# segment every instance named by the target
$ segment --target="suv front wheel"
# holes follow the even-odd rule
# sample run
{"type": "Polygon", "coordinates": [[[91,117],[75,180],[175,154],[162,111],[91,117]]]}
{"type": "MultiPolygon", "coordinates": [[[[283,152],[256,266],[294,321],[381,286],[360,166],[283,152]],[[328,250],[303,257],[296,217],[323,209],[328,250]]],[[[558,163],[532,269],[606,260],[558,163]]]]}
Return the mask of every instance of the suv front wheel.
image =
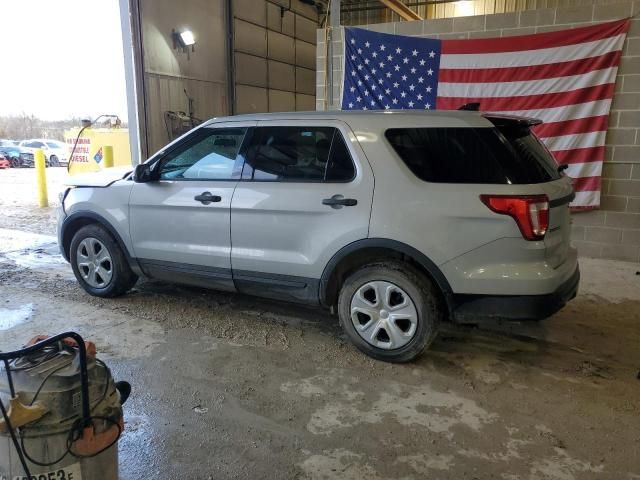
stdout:
{"type": "Polygon", "coordinates": [[[407,264],[392,262],[385,262],[364,266],[348,277],[343,283],[338,302],[338,312],[341,324],[346,333],[357,348],[375,359],[391,362],[407,362],[421,354],[435,339],[442,314],[439,304],[437,292],[431,281],[407,264]]]}
{"type": "Polygon", "coordinates": [[[73,237],[70,247],[70,261],[74,273],[80,284],[86,292],[92,295],[102,297],[114,297],[124,294],[136,284],[137,277],[131,269],[123,252],[109,232],[99,225],[92,224],[80,228],[73,237]]]}

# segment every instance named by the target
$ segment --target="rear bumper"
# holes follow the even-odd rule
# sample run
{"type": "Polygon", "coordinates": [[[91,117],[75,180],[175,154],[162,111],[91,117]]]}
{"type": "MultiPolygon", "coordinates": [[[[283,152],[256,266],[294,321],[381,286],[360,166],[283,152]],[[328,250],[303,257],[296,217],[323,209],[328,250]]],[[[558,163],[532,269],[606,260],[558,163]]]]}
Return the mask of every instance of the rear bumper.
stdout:
{"type": "Polygon", "coordinates": [[[453,294],[453,320],[460,323],[472,323],[487,319],[528,320],[539,320],[549,317],[564,307],[566,303],[577,295],[580,278],[579,266],[576,266],[574,273],[552,293],[543,295],[507,295],[503,296],[491,295],[479,295],[453,294]]]}

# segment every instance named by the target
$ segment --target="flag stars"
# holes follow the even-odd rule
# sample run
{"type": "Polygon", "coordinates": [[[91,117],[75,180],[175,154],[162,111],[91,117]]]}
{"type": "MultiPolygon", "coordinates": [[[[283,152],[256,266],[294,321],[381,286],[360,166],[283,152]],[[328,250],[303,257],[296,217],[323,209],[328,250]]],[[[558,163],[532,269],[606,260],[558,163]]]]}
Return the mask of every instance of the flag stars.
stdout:
{"type": "Polygon", "coordinates": [[[365,45],[368,49],[370,47],[370,43],[367,41],[366,40],[365,45]]]}
{"type": "Polygon", "coordinates": [[[352,70],[351,74],[352,76],[356,76],[356,71],[354,70],[352,70]]]}
{"type": "Polygon", "coordinates": [[[391,91],[388,87],[386,90],[385,88],[385,94],[390,95],[391,91]]]}
{"type": "Polygon", "coordinates": [[[412,52],[412,56],[417,56],[418,54],[418,52],[415,48],[412,52]]]}
{"type": "Polygon", "coordinates": [[[407,76],[406,75],[402,75],[401,77],[403,81],[406,81],[407,80],[407,76]]]}
{"type": "Polygon", "coordinates": [[[430,68],[427,72],[428,75],[431,76],[433,75],[433,70],[431,69],[430,68]]]}
{"type": "Polygon", "coordinates": [[[369,60],[368,58],[365,58],[364,63],[368,65],[370,61],[369,60]]]}
{"type": "Polygon", "coordinates": [[[382,78],[381,77],[379,80],[378,78],[378,82],[381,86],[384,82],[382,78]]]}
{"type": "Polygon", "coordinates": [[[356,97],[356,102],[360,103],[362,100],[363,99],[359,96],[356,97]]]}
{"type": "Polygon", "coordinates": [[[402,91],[400,95],[401,95],[402,98],[405,98],[407,94],[405,93],[407,92],[402,91]]]}
{"type": "Polygon", "coordinates": [[[387,78],[389,78],[393,75],[389,72],[387,72],[386,75],[387,78]]]}
{"type": "Polygon", "coordinates": [[[364,77],[365,81],[368,81],[370,77],[367,73],[364,77]]]}
{"type": "Polygon", "coordinates": [[[399,54],[403,51],[402,50],[400,47],[397,47],[395,51],[396,51],[397,54],[399,54]]]}
{"type": "Polygon", "coordinates": [[[379,94],[377,98],[379,99],[377,100],[383,100],[384,96],[381,94],[379,94]]]}
{"type": "Polygon", "coordinates": [[[380,50],[383,51],[384,51],[386,47],[384,46],[386,45],[382,44],[380,46],[380,50]]]}
{"type": "Polygon", "coordinates": [[[371,106],[375,106],[375,100],[371,100],[370,104],[371,106]]]}
{"type": "Polygon", "coordinates": [[[390,108],[391,107],[387,104],[384,106],[385,110],[389,110],[390,108]]]}
{"type": "Polygon", "coordinates": [[[395,65],[394,68],[395,71],[399,71],[400,70],[400,66],[399,65],[395,65]]]}
{"type": "Polygon", "coordinates": [[[415,90],[415,86],[412,84],[409,86],[410,90],[410,91],[414,91],[415,90]]]}
{"type": "Polygon", "coordinates": [[[431,104],[430,103],[426,103],[425,105],[425,109],[429,109],[431,108],[431,104]]]}
{"type": "Polygon", "coordinates": [[[435,53],[433,50],[429,52],[429,56],[430,58],[434,58],[436,54],[435,53]]]}
{"type": "Polygon", "coordinates": [[[385,64],[384,62],[379,62],[379,66],[380,68],[384,68],[385,64]]]}
{"type": "Polygon", "coordinates": [[[388,61],[392,61],[393,60],[393,56],[392,55],[388,55],[387,58],[388,61]]]}
{"type": "Polygon", "coordinates": [[[351,55],[351,60],[354,61],[356,60],[356,55],[354,54],[355,55],[351,55]]]}
{"type": "Polygon", "coordinates": [[[423,83],[424,82],[424,78],[423,77],[419,77],[418,80],[419,83],[423,83]]]}
{"type": "Polygon", "coordinates": [[[357,69],[360,70],[364,69],[363,68],[363,66],[364,65],[361,64],[357,65],[357,69]]]}
{"type": "Polygon", "coordinates": [[[350,92],[353,92],[351,93],[355,92],[356,88],[353,86],[350,87],[350,92]]]}
{"type": "Polygon", "coordinates": [[[413,108],[414,104],[413,100],[412,102],[411,100],[408,104],[409,107],[412,108],[413,108]]]}
{"type": "Polygon", "coordinates": [[[369,92],[370,91],[366,90],[362,93],[364,93],[364,96],[369,96],[369,92]]]}
{"type": "Polygon", "coordinates": [[[404,64],[408,64],[409,62],[409,60],[406,56],[403,60],[403,61],[404,64]]]}
{"type": "Polygon", "coordinates": [[[376,53],[378,52],[374,51],[372,53],[372,57],[375,58],[376,58],[378,54],[376,53]]]}
{"type": "Polygon", "coordinates": [[[356,43],[355,39],[352,38],[350,41],[352,45],[355,45],[356,43]]]}
{"type": "Polygon", "coordinates": [[[399,83],[398,82],[394,82],[393,84],[394,88],[398,89],[397,88],[399,87],[399,83]]]}
{"type": "Polygon", "coordinates": [[[426,62],[424,59],[421,59],[419,62],[420,66],[424,66],[426,62]]]}
{"type": "Polygon", "coordinates": [[[432,91],[432,87],[431,86],[427,86],[426,88],[426,92],[429,93],[432,91]]]}
{"type": "Polygon", "coordinates": [[[362,49],[360,48],[357,49],[358,54],[362,54],[362,49]]]}
{"type": "Polygon", "coordinates": [[[418,99],[416,100],[422,100],[423,96],[420,94],[418,94],[416,98],[418,99]]]}
{"type": "Polygon", "coordinates": [[[417,70],[415,67],[412,67],[410,71],[411,71],[412,74],[415,74],[417,70]]]}
{"type": "Polygon", "coordinates": [[[358,80],[357,84],[359,85],[357,86],[362,86],[363,84],[361,80],[358,80]]]}
{"type": "Polygon", "coordinates": [[[375,84],[371,86],[371,90],[374,91],[378,88],[377,87],[375,84]]]}
{"type": "Polygon", "coordinates": [[[392,101],[393,104],[397,104],[398,102],[399,101],[395,98],[393,98],[392,101]]]}
{"type": "Polygon", "coordinates": [[[371,71],[372,74],[375,75],[377,71],[374,67],[371,71]]]}
{"type": "Polygon", "coordinates": [[[354,106],[354,105],[351,101],[348,105],[348,106],[351,110],[354,106]]]}

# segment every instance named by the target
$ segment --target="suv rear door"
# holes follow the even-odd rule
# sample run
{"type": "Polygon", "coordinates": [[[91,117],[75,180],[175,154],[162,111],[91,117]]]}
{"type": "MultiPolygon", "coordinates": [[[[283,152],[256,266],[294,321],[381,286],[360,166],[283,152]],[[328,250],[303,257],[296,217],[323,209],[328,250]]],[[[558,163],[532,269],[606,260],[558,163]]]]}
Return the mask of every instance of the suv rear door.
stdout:
{"type": "Polygon", "coordinates": [[[247,293],[304,302],[317,302],[318,281],[327,262],[339,249],[352,242],[367,237],[374,184],[373,173],[353,133],[342,121],[262,121],[255,129],[246,152],[246,160],[241,180],[235,191],[231,206],[232,270],[236,288],[247,293]]]}

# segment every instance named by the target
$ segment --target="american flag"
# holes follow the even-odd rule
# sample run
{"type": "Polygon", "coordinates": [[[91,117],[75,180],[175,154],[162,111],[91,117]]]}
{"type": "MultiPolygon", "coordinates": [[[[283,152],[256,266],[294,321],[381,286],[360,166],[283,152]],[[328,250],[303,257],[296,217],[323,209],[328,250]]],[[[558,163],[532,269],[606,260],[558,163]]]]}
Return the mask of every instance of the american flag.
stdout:
{"type": "Polygon", "coordinates": [[[467,103],[479,102],[481,111],[502,113],[538,118],[545,122],[535,128],[535,132],[553,154],[558,164],[569,164],[566,173],[573,178],[576,195],[572,208],[597,208],[600,202],[601,175],[605,152],[605,137],[618,67],[629,20],[616,21],[568,30],[511,37],[482,39],[442,40],[386,34],[355,28],[345,28],[345,60],[342,108],[346,110],[393,109],[456,109],[467,103]]]}

